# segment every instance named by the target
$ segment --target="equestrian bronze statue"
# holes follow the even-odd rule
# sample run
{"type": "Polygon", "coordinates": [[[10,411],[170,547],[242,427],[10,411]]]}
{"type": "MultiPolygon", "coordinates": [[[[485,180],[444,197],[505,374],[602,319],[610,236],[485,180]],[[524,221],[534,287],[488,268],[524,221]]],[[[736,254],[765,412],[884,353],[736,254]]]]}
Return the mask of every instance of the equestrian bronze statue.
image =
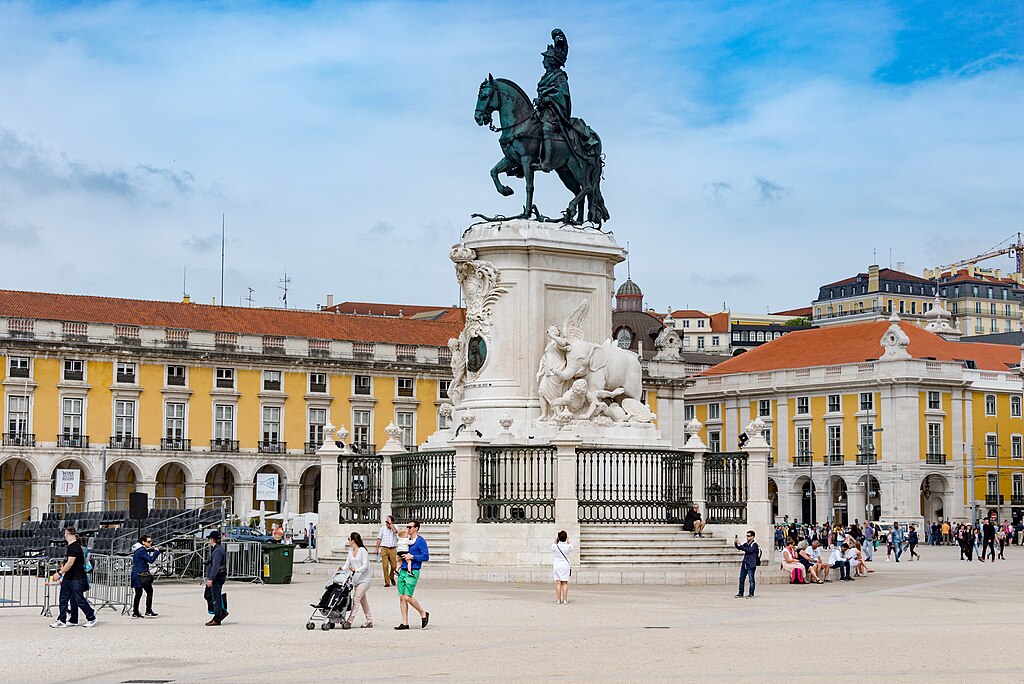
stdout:
{"type": "MultiPolygon", "coordinates": [[[[578,224],[586,222],[599,226],[609,219],[600,187],[604,162],[600,137],[581,119],[571,117],[571,102],[567,75],[563,69],[568,55],[568,42],[563,32],[557,28],[552,33],[553,42],[542,55],[545,72],[537,86],[537,97],[533,100],[514,82],[489,75],[480,87],[474,118],[479,126],[487,125],[498,134],[503,157],[491,170],[490,175],[498,192],[507,197],[515,192],[499,180],[499,173],[525,179],[526,194],[523,214],[512,218],[533,218],[544,221],[549,220],[540,213],[533,201],[535,173],[554,171],[573,196],[559,222],[578,224]],[[495,127],[492,122],[493,112],[498,112],[500,127],[495,127]]],[[[506,217],[489,217],[473,214],[487,220],[502,220],[506,217]]]]}

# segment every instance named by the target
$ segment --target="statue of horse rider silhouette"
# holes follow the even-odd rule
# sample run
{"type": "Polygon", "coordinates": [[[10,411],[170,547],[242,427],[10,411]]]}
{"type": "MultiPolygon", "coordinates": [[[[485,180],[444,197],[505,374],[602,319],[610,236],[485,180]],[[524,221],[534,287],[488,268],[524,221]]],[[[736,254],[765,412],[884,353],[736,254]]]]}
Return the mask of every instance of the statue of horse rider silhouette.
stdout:
{"type": "MultiPolygon", "coordinates": [[[[538,97],[532,101],[522,88],[512,81],[490,75],[480,86],[474,117],[477,124],[500,133],[499,142],[504,157],[491,169],[490,175],[498,192],[506,197],[515,192],[499,180],[498,174],[525,178],[526,195],[523,213],[513,218],[533,218],[548,222],[533,203],[535,171],[554,171],[574,196],[558,221],[579,224],[588,221],[598,226],[609,219],[600,186],[604,161],[600,137],[582,119],[571,117],[571,102],[567,77],[563,69],[568,53],[568,44],[563,32],[557,28],[552,33],[553,44],[543,53],[545,73],[538,85],[538,97]],[[500,127],[493,126],[492,115],[498,111],[500,127]]],[[[489,217],[473,214],[486,220],[500,220],[505,217],[489,217]]]]}

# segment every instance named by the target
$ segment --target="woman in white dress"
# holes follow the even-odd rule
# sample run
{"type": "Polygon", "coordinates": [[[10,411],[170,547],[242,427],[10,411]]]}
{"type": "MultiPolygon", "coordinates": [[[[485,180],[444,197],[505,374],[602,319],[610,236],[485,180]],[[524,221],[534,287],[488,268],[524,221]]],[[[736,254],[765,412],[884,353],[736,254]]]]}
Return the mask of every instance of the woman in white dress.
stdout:
{"type": "Polygon", "coordinates": [[[552,546],[553,570],[553,579],[555,583],[556,595],[556,604],[568,604],[568,585],[571,574],[571,564],[569,558],[573,550],[572,544],[568,542],[568,535],[564,530],[559,532],[552,546]]]}
{"type": "Polygon", "coordinates": [[[349,539],[350,550],[344,565],[338,569],[350,571],[353,576],[353,593],[350,613],[342,623],[342,629],[350,629],[358,610],[362,608],[366,622],[360,626],[364,628],[372,628],[373,624],[368,600],[366,595],[372,580],[372,567],[369,562],[368,552],[364,546],[361,536],[358,532],[351,532],[349,539]]]}

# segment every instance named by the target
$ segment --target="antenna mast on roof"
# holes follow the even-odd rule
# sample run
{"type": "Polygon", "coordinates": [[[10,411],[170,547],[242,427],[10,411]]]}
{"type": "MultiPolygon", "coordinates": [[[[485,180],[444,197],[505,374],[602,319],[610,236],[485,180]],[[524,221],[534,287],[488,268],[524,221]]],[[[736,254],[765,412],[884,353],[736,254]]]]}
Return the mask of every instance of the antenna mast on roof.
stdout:
{"type": "Polygon", "coordinates": [[[183,278],[182,295],[183,299],[188,297],[186,285],[187,279],[187,265],[183,267],[183,278]]]}
{"type": "Polygon", "coordinates": [[[278,282],[282,284],[278,286],[283,292],[282,300],[284,305],[284,308],[288,309],[288,285],[292,282],[287,271],[285,271],[282,278],[278,282]]]}
{"type": "Polygon", "coordinates": [[[225,214],[222,212],[222,239],[221,262],[220,297],[221,305],[224,306],[224,280],[225,258],[225,214]]]}
{"type": "Polygon", "coordinates": [[[627,280],[631,280],[630,261],[629,242],[627,241],[626,255],[627,271],[627,280]]]}
{"type": "Polygon", "coordinates": [[[248,297],[244,300],[248,302],[248,305],[251,309],[253,302],[253,300],[252,295],[254,291],[253,287],[248,287],[248,297]]]}

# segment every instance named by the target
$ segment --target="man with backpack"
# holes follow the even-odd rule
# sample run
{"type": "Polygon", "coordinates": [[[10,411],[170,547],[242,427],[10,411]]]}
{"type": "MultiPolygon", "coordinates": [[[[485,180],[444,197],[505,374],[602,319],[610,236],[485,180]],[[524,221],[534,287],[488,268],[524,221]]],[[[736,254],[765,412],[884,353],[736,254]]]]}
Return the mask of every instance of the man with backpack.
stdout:
{"type": "Polygon", "coordinates": [[[761,558],[761,552],[758,544],[754,541],[755,537],[755,533],[751,530],[746,533],[746,541],[742,546],[739,542],[738,537],[734,537],[734,545],[736,549],[743,551],[744,554],[742,562],[739,583],[739,589],[736,598],[742,598],[744,594],[744,587],[746,579],[749,577],[749,593],[746,598],[753,598],[755,590],[755,574],[761,558]]]}
{"type": "Polygon", "coordinates": [[[221,533],[215,529],[207,535],[211,549],[209,558],[206,565],[205,580],[206,589],[205,594],[209,613],[213,615],[212,619],[207,622],[205,626],[219,626],[228,615],[224,602],[223,589],[227,574],[227,566],[226,551],[221,542],[221,533]]]}
{"type": "Polygon", "coordinates": [[[60,582],[59,609],[59,617],[54,623],[50,624],[50,628],[65,628],[69,626],[77,626],[79,609],[84,613],[87,621],[84,627],[94,627],[97,623],[95,612],[85,597],[85,593],[88,589],[88,578],[86,570],[86,551],[78,539],[74,526],[67,526],[63,532],[67,543],[67,560],[51,578],[51,582],[60,582]],[[70,606],[70,623],[67,619],[70,606]]]}

